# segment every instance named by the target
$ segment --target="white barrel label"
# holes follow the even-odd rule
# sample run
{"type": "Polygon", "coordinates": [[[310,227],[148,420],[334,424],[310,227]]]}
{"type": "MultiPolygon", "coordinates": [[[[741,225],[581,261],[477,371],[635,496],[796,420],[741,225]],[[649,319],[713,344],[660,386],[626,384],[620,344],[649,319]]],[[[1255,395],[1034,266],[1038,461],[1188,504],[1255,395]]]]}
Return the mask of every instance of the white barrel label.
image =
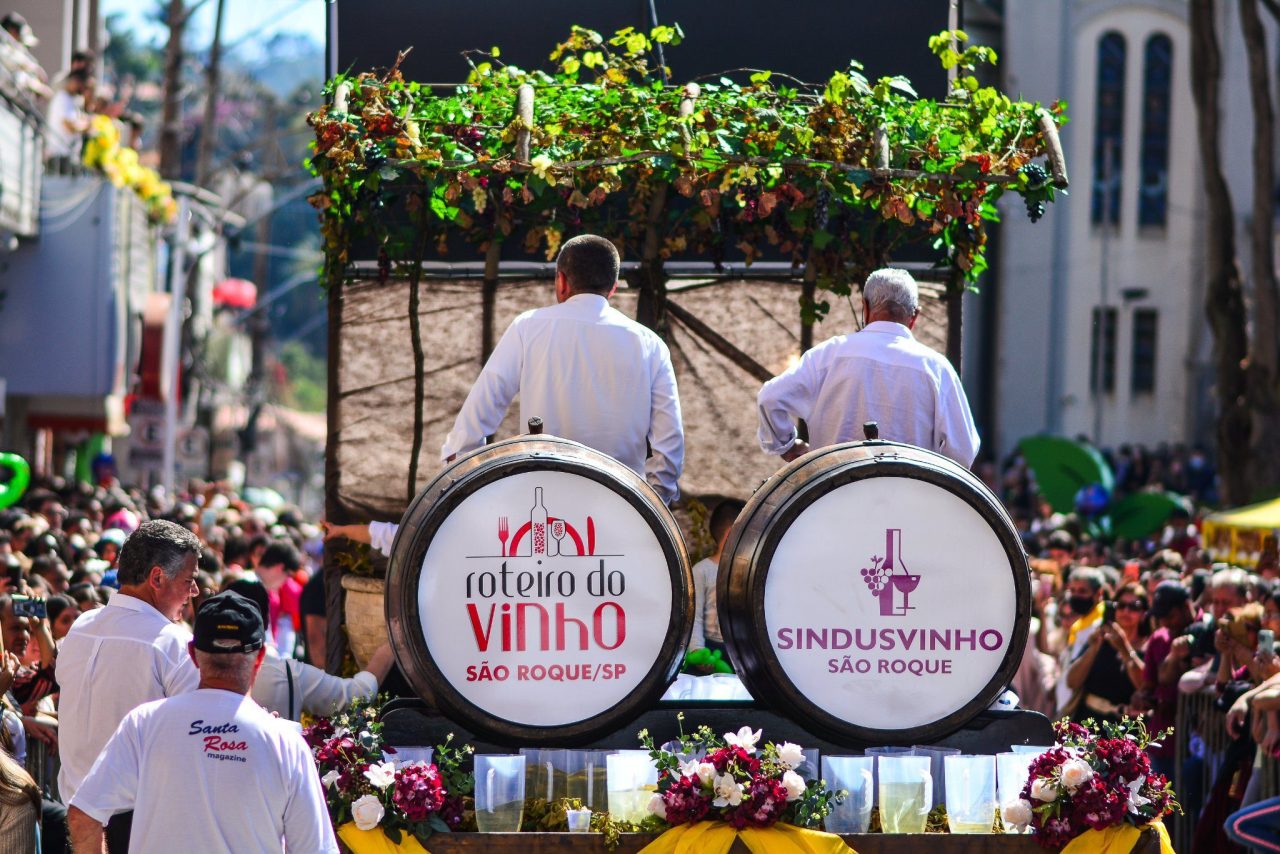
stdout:
{"type": "Polygon", "coordinates": [[[417,593],[421,627],[429,655],[452,688],[465,700],[491,716],[523,726],[561,726],[587,720],[624,702],[660,661],[671,620],[673,597],[668,559],[649,521],[619,494],[595,480],[568,472],[547,470],[513,474],[488,483],[464,498],[438,527],[423,558],[417,593]]]}
{"type": "Polygon", "coordinates": [[[947,489],[916,478],[878,477],[849,482],[823,495],[798,514],[782,536],[769,564],[764,601],[768,638],[780,666],[802,696],[827,713],[851,725],[882,730],[903,730],[940,721],[969,705],[999,672],[1015,633],[1018,600],[1010,558],[996,531],[971,505],[947,489]]]}

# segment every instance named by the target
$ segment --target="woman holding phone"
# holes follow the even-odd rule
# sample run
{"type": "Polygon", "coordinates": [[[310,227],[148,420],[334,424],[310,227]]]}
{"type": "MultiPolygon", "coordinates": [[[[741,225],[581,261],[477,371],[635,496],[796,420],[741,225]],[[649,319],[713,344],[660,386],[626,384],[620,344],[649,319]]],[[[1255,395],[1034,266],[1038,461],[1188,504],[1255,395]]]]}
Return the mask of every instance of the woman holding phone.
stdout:
{"type": "Polygon", "coordinates": [[[1073,694],[1072,720],[1078,722],[1088,719],[1117,722],[1125,714],[1134,694],[1143,684],[1143,660],[1138,650],[1142,647],[1141,625],[1148,608],[1147,592],[1136,582],[1120,588],[1114,599],[1106,602],[1102,624],[1090,637],[1086,647],[1070,666],[1066,681],[1073,694]]]}

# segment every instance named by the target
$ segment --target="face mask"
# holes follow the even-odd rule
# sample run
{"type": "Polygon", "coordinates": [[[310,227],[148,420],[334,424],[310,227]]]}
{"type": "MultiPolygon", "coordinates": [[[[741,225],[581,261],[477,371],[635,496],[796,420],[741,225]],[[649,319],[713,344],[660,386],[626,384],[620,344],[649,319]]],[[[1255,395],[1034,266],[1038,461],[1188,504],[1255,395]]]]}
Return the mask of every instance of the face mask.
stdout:
{"type": "Polygon", "coordinates": [[[1092,597],[1084,596],[1069,596],[1068,602],[1072,611],[1080,616],[1084,616],[1091,612],[1095,606],[1095,602],[1092,597]]]}

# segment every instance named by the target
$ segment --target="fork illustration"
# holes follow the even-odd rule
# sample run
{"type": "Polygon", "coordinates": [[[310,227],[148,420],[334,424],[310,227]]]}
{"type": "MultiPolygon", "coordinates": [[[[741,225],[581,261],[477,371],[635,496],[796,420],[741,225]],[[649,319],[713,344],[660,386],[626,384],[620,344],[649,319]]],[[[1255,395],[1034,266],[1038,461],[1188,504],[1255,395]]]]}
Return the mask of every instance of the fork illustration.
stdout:
{"type": "Polygon", "coordinates": [[[500,517],[498,521],[498,535],[501,545],[501,556],[506,557],[507,555],[506,544],[509,537],[509,530],[508,517],[500,517]]]}

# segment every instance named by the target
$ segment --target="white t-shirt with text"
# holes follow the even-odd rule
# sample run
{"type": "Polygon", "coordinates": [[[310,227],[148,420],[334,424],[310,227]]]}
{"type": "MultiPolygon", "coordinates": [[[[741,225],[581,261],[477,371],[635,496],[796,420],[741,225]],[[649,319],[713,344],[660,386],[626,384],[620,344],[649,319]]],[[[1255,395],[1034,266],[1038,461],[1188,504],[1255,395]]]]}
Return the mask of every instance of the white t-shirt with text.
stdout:
{"type": "Polygon", "coordinates": [[[230,691],[209,688],[143,705],[126,716],[70,803],[104,825],[114,814],[134,810],[129,853],[196,851],[206,854],[275,854],[282,851],[327,854],[338,851],[312,755],[295,724],[271,716],[250,698],[230,691]]]}

